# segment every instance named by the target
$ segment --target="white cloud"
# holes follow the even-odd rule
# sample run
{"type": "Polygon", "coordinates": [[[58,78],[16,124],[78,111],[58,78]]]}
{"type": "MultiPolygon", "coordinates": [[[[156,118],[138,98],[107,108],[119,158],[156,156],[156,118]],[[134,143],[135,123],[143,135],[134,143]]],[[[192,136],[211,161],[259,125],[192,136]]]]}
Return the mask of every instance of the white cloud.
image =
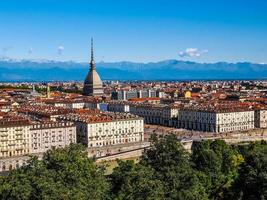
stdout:
{"type": "Polygon", "coordinates": [[[180,57],[198,57],[202,55],[203,54],[208,52],[208,50],[200,50],[196,48],[188,48],[184,51],[180,51],[179,54],[180,57]]]}
{"type": "Polygon", "coordinates": [[[58,50],[58,54],[61,55],[62,55],[62,54],[64,50],[64,46],[61,45],[57,47],[59,48],[56,50],[58,50]]]}

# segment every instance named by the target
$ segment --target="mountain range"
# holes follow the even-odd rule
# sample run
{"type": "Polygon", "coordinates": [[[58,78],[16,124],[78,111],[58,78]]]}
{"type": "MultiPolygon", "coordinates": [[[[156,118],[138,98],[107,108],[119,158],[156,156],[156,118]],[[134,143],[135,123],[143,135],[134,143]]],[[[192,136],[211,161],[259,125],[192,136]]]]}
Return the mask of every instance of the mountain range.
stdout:
{"type": "MultiPolygon", "coordinates": [[[[199,63],[187,61],[182,61],[171,59],[173,60],[166,60],[158,62],[141,63],[131,62],[100,62],[96,64],[98,72],[103,80],[202,80],[235,79],[267,79],[267,64],[259,64],[247,62],[233,63],[222,62],[212,63],[199,63]]],[[[85,78],[89,68],[89,64],[70,61],[65,62],[45,60],[19,60],[4,58],[0,58],[0,81],[59,81],[82,80],[85,78]]]]}

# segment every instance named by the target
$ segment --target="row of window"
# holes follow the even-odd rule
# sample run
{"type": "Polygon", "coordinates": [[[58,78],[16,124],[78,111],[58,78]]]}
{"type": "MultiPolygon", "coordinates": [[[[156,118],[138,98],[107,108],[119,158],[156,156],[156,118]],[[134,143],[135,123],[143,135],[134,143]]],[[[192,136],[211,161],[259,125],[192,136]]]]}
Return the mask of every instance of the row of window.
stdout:
{"type": "Polygon", "coordinates": [[[121,144],[131,142],[136,142],[139,140],[136,138],[129,138],[127,139],[121,139],[109,141],[98,142],[92,143],[89,144],[90,147],[94,147],[105,146],[117,144],[121,144]]]}
{"type": "Polygon", "coordinates": [[[29,149],[24,149],[21,147],[19,147],[19,149],[11,151],[1,151],[0,154],[2,157],[9,157],[14,156],[21,155],[29,153],[29,149]]]}

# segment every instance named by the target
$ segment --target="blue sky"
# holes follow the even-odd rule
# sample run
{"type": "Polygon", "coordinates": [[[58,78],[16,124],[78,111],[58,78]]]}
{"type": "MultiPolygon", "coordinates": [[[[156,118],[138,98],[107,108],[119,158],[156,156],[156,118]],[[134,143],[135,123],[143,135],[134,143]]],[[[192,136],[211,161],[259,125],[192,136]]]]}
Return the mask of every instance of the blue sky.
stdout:
{"type": "Polygon", "coordinates": [[[261,0],[63,0],[0,0],[0,55],[15,58],[86,61],[89,59],[90,37],[94,37],[96,61],[157,61],[167,59],[176,59],[206,62],[229,61],[227,62],[249,61],[259,63],[267,63],[267,0],[261,0]]]}

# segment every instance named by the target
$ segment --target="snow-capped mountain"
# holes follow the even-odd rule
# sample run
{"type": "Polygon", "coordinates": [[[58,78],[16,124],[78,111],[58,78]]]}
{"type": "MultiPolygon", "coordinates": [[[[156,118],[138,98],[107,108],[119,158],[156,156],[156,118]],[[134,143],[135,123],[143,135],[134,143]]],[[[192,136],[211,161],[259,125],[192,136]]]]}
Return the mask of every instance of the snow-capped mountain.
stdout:
{"type": "MultiPolygon", "coordinates": [[[[199,63],[187,61],[181,61],[173,59],[171,60],[166,60],[158,62],[138,63],[125,61],[121,62],[100,62],[96,64],[99,73],[103,79],[130,80],[161,80],[165,79],[172,80],[213,79],[267,79],[267,64],[258,64],[246,62],[238,63],[229,63],[225,62],[211,63],[199,63]]],[[[49,80],[83,80],[88,72],[89,64],[87,63],[82,63],[71,61],[57,61],[41,59],[37,60],[13,59],[5,57],[0,57],[0,81],[40,80],[46,81],[49,80]]]]}

